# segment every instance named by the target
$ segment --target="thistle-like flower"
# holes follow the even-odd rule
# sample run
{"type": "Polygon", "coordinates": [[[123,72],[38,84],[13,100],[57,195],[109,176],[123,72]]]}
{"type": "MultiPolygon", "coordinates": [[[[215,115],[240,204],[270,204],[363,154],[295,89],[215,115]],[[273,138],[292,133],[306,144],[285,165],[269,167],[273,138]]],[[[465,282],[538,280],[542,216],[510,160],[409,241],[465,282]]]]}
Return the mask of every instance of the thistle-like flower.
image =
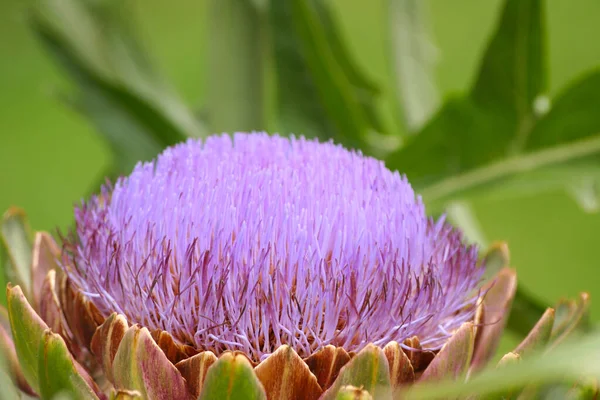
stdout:
{"type": "MultiPolygon", "coordinates": [[[[483,283],[484,262],[479,261],[476,247],[466,245],[460,232],[442,219],[432,220],[404,176],[388,170],[382,162],[329,143],[259,134],[241,134],[189,141],[167,149],[153,162],[138,164],[132,173],[75,209],[76,229],[62,240],[62,253],[47,234],[37,234],[33,251],[33,278],[19,280],[34,308],[30,308],[19,286],[8,288],[10,323],[21,366],[13,365],[15,381],[26,391],[48,397],[63,389],[82,397],[101,398],[107,394],[155,399],[178,398],[209,398],[327,399],[346,394],[386,399],[418,382],[449,378],[462,379],[483,366],[494,352],[516,287],[515,271],[503,267],[495,278],[483,283]],[[48,383],[56,372],[51,367],[58,353],[71,374],[70,386],[48,383]],[[30,335],[37,335],[38,347],[32,346],[30,335]],[[246,397],[230,397],[238,389],[246,397]]],[[[542,340],[539,333],[553,327],[554,313],[550,309],[515,354],[523,353],[542,340]]],[[[568,326],[585,304],[585,298],[579,303],[570,303],[568,326]]],[[[2,338],[10,351],[12,340],[6,332],[2,338]]]]}

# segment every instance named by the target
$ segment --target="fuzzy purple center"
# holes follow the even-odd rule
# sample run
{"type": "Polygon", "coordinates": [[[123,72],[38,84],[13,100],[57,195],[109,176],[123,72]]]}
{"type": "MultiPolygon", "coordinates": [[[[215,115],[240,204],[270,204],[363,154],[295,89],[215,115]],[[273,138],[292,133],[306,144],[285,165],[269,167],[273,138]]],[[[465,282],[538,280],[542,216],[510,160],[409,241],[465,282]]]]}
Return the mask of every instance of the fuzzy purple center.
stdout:
{"type": "Polygon", "coordinates": [[[218,353],[237,349],[258,362],[282,344],[290,344],[303,358],[329,343],[356,352],[369,343],[380,345],[417,335],[425,349],[438,349],[461,323],[473,318],[474,304],[482,271],[477,265],[477,249],[463,245],[461,233],[443,221],[428,220],[420,197],[416,197],[405,177],[390,171],[381,162],[330,143],[256,134],[217,135],[202,141],[194,139],[165,150],[154,162],[138,164],[132,173],[76,210],[76,247],[70,257],[69,276],[104,314],[115,311],[123,314],[132,322],[171,333],[178,341],[218,353]]]}

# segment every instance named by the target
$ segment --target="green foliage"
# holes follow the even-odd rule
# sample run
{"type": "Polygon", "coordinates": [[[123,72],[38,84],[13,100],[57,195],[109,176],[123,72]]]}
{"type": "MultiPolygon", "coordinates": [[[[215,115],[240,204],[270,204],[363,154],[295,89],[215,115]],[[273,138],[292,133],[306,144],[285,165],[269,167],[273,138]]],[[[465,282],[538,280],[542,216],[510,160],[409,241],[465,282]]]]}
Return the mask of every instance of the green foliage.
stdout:
{"type": "Polygon", "coordinates": [[[202,125],[181,102],[155,70],[133,34],[126,2],[111,0],[96,1],[60,0],[40,0],[31,19],[33,29],[54,58],[60,63],[77,85],[76,94],[67,98],[68,103],[89,118],[98,131],[111,147],[115,162],[115,169],[111,174],[130,170],[138,161],[151,159],[165,147],[190,137],[202,136],[206,133],[202,125]]]}
{"type": "Polygon", "coordinates": [[[322,0],[294,0],[292,1],[272,2],[269,13],[274,61],[276,69],[277,89],[276,97],[278,126],[281,131],[319,137],[322,139],[333,138],[337,141],[353,147],[364,145],[368,140],[371,131],[383,133],[384,129],[375,109],[375,97],[378,91],[374,84],[363,76],[351,59],[340,38],[336,24],[326,2],[322,0]]]}
{"type": "MultiPolygon", "coordinates": [[[[373,155],[387,154],[386,165],[405,173],[432,213],[441,213],[458,200],[467,205],[474,196],[512,196],[560,187],[568,191],[587,210],[598,209],[600,135],[600,70],[594,70],[570,84],[551,100],[548,95],[545,4],[543,0],[506,0],[496,29],[488,44],[470,91],[440,102],[431,72],[431,58],[422,2],[407,0],[388,0],[391,52],[397,82],[396,99],[408,136],[388,130],[378,114],[379,85],[364,75],[353,59],[326,0],[252,1],[214,1],[210,24],[214,33],[207,57],[211,76],[204,116],[211,129],[228,131],[273,128],[283,133],[293,133],[333,140],[373,155]],[[401,148],[394,147],[403,140],[407,143],[401,148]]],[[[205,136],[206,128],[170,89],[151,64],[132,31],[125,3],[113,0],[41,0],[30,21],[42,42],[76,84],[75,94],[67,101],[87,117],[113,150],[114,162],[109,175],[126,172],[138,161],[152,158],[165,147],[189,137],[205,136]]],[[[600,346],[596,335],[554,352],[519,363],[507,363],[501,371],[488,371],[464,384],[447,383],[418,390],[411,394],[415,399],[429,396],[502,393],[516,387],[567,379],[576,380],[585,375],[600,378],[595,356],[600,346]]],[[[514,331],[524,335],[546,310],[526,289],[519,288],[508,325],[514,331]]],[[[30,363],[34,351],[26,341],[15,340],[28,379],[36,378],[37,370],[30,363]]],[[[27,293],[29,276],[19,274],[26,262],[9,255],[10,279],[22,285],[27,293]]],[[[219,365],[231,374],[246,374],[249,367],[232,359],[219,365]]],[[[221,393],[225,386],[209,373],[204,393],[221,393]]],[[[582,317],[576,311],[587,307],[578,304],[566,305],[568,318],[582,317]]],[[[261,398],[261,386],[249,378],[244,381],[261,398]]],[[[361,366],[357,372],[373,371],[373,359],[369,367],[361,366]]],[[[561,321],[561,308],[557,310],[556,321],[561,321]]],[[[365,387],[376,383],[360,380],[365,387]]],[[[344,373],[351,374],[351,364],[344,373]]]]}
{"type": "Polygon", "coordinates": [[[215,32],[208,43],[210,56],[207,60],[208,68],[207,75],[215,78],[207,81],[206,103],[203,112],[207,124],[212,132],[224,132],[262,130],[266,130],[264,93],[266,89],[264,75],[264,27],[265,21],[264,8],[258,1],[242,0],[210,0],[208,4],[209,10],[208,27],[211,32],[215,32]]]}

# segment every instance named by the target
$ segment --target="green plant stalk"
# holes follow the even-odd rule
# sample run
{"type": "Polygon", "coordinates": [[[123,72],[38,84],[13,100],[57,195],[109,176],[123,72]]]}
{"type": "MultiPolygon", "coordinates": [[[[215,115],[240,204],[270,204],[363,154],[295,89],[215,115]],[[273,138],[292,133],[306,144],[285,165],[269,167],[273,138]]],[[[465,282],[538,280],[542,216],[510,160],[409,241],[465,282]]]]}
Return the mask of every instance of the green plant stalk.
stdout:
{"type": "Polygon", "coordinates": [[[206,104],[205,108],[210,129],[214,132],[228,132],[261,130],[265,129],[265,100],[264,39],[265,33],[262,28],[267,24],[263,20],[264,16],[251,0],[210,0],[209,4],[208,33],[209,38],[207,59],[208,65],[206,104]]]}
{"type": "Polygon", "coordinates": [[[473,170],[459,175],[453,176],[442,181],[424,188],[421,191],[423,198],[430,202],[438,202],[459,197],[469,190],[485,184],[490,184],[513,175],[531,171],[544,167],[574,160],[600,152],[600,133],[589,138],[578,140],[568,144],[560,145],[525,155],[514,156],[473,170]]]}

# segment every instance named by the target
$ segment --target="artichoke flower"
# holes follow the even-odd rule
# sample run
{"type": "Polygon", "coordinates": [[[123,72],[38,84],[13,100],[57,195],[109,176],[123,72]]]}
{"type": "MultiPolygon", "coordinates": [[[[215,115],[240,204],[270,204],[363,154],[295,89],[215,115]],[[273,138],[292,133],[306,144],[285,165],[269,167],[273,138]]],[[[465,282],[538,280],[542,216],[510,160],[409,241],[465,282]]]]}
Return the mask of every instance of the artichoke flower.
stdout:
{"type": "MultiPolygon", "coordinates": [[[[76,399],[370,399],[401,398],[412,386],[444,379],[464,380],[485,366],[496,351],[516,289],[516,273],[507,266],[506,245],[498,244],[480,258],[476,247],[464,244],[462,233],[443,219],[428,218],[421,198],[416,196],[405,177],[386,168],[382,162],[329,143],[255,133],[193,139],[165,150],[155,161],[138,164],[130,175],[102,188],[99,194],[75,208],[75,228],[57,244],[49,233],[37,232],[32,244],[28,226],[20,210],[8,210],[1,230],[8,257],[7,309],[0,314],[0,346],[15,384],[27,394],[50,399],[62,392],[76,399]]],[[[578,301],[566,302],[548,311],[516,350],[503,357],[501,364],[512,362],[543,346],[558,343],[576,327],[587,309],[586,293],[578,301]]]]}

